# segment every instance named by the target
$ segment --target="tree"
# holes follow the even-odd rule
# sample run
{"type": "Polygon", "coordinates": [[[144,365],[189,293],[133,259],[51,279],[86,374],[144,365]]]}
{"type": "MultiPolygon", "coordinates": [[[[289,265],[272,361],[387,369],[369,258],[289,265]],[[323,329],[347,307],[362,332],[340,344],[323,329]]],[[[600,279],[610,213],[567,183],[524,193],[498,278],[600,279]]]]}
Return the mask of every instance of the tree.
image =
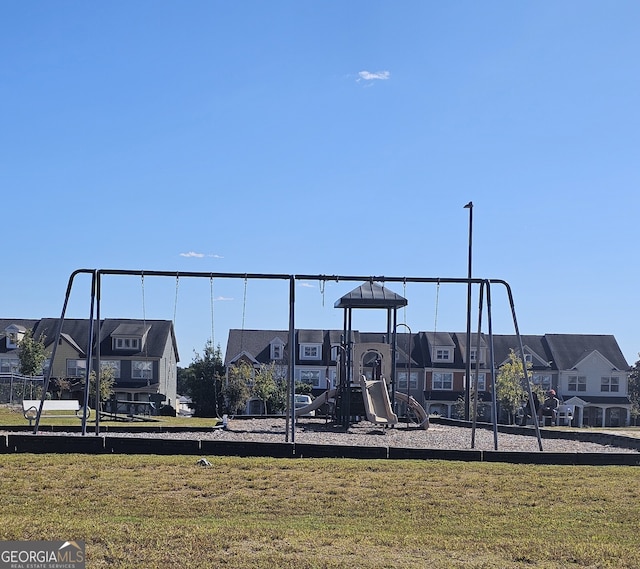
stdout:
{"type": "Polygon", "coordinates": [[[215,349],[210,339],[206,342],[202,356],[194,351],[194,358],[190,366],[180,373],[181,381],[187,395],[191,397],[195,417],[218,417],[224,403],[223,389],[224,365],[223,367],[220,344],[215,349]]]}
{"type": "Polygon", "coordinates": [[[636,424],[640,415],[640,360],[638,360],[631,369],[628,381],[628,390],[629,396],[632,406],[630,413],[635,425],[636,424]]]}
{"type": "Polygon", "coordinates": [[[252,391],[254,396],[259,398],[263,403],[263,409],[266,414],[267,410],[267,403],[276,392],[275,370],[275,366],[272,362],[270,365],[261,365],[255,374],[252,391]]]}
{"type": "MultiPolygon", "coordinates": [[[[516,411],[528,397],[528,390],[524,381],[524,371],[522,359],[511,349],[509,353],[509,361],[504,364],[499,368],[496,380],[496,397],[502,409],[508,413],[510,425],[514,422],[516,411]]],[[[532,390],[539,391],[541,388],[532,386],[532,390]]],[[[527,361],[527,369],[531,369],[531,364],[527,361]]]]}
{"type": "Polygon", "coordinates": [[[91,371],[89,377],[89,407],[96,409],[96,412],[100,412],[102,403],[110,399],[113,393],[113,388],[115,384],[115,373],[113,368],[107,365],[101,365],[99,401],[96,397],[96,374],[94,370],[91,371]]]}
{"type": "Polygon", "coordinates": [[[253,377],[253,368],[247,362],[242,362],[237,365],[230,366],[227,378],[223,390],[228,411],[232,414],[236,414],[243,410],[250,396],[249,385],[253,377]]]}
{"type": "Polygon", "coordinates": [[[42,334],[37,340],[33,338],[33,331],[28,328],[18,345],[18,356],[20,363],[20,373],[28,376],[41,375],[43,370],[43,366],[46,359],[46,352],[42,334]]]}

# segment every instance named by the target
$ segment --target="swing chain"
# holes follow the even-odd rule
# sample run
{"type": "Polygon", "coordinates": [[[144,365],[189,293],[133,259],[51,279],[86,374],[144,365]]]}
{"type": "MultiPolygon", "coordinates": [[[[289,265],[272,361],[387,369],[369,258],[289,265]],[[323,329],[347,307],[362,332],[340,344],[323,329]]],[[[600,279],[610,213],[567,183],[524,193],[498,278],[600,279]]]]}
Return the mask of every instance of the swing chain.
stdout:
{"type": "Polygon", "coordinates": [[[180,274],[176,273],[176,280],[175,295],[174,306],[173,321],[175,327],[177,308],[178,301],[179,281],[179,275],[180,274]]]}

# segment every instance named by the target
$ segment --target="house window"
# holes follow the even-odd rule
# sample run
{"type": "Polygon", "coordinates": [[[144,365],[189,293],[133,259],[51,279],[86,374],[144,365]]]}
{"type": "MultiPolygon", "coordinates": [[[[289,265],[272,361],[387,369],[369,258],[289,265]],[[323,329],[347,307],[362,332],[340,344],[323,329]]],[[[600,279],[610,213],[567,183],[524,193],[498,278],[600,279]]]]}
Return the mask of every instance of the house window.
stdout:
{"type": "Polygon", "coordinates": [[[18,347],[18,335],[16,332],[12,332],[7,335],[7,339],[6,346],[9,349],[14,349],[18,347]]]}
{"type": "Polygon", "coordinates": [[[551,375],[543,375],[537,374],[533,376],[533,381],[534,385],[537,385],[541,387],[543,391],[547,391],[551,389],[551,375]]]}
{"type": "Polygon", "coordinates": [[[526,363],[531,364],[533,363],[533,358],[531,354],[525,353],[524,360],[526,363]]]}
{"type": "Polygon", "coordinates": [[[112,369],[114,379],[119,379],[120,377],[121,362],[118,360],[101,360],[101,370],[112,369]]]}
{"type": "Polygon", "coordinates": [[[321,374],[321,370],[300,370],[299,374],[299,378],[302,383],[306,383],[311,385],[314,387],[320,387],[321,374]]]}
{"type": "Polygon", "coordinates": [[[316,360],[321,358],[321,344],[300,344],[300,359],[307,360],[316,360]]]}
{"type": "Polygon", "coordinates": [[[601,377],[601,392],[619,392],[619,377],[614,376],[610,377],[601,377]]]}
{"type": "Polygon", "coordinates": [[[70,359],[67,362],[67,377],[82,377],[86,376],[86,360],[70,359]]]}
{"type": "Polygon", "coordinates": [[[447,348],[437,348],[435,351],[435,360],[438,361],[444,361],[446,362],[451,361],[451,349],[447,348]]]}
{"type": "MultiPolygon", "coordinates": [[[[407,390],[407,379],[408,371],[398,371],[397,374],[397,383],[398,389],[403,390],[401,389],[407,390]]],[[[410,371],[409,389],[418,389],[418,371],[410,371]]]]}
{"type": "Polygon", "coordinates": [[[140,350],[140,338],[134,338],[130,337],[120,338],[114,338],[114,349],[119,350],[140,350]]]}
{"type": "Polygon", "coordinates": [[[453,386],[453,373],[434,372],[432,376],[432,390],[452,390],[453,386]]]}
{"type": "Polygon", "coordinates": [[[19,360],[11,358],[2,358],[0,361],[0,373],[18,373],[19,367],[19,360]]]}
{"type": "Polygon", "coordinates": [[[340,347],[341,346],[336,344],[331,346],[331,350],[330,355],[331,361],[337,361],[339,356],[340,347]]]}
{"type": "MultiPolygon", "coordinates": [[[[486,391],[486,373],[482,372],[478,374],[478,381],[477,390],[480,391],[486,391]]],[[[471,373],[472,382],[471,387],[473,388],[475,384],[475,380],[476,376],[475,372],[471,373]]]]}
{"type": "Polygon", "coordinates": [[[586,392],[586,376],[577,376],[573,375],[568,377],[568,391],[573,392],[586,392]]]}
{"type": "Polygon", "coordinates": [[[283,344],[280,342],[275,342],[271,344],[271,360],[281,360],[283,357],[283,344]]]}
{"type": "Polygon", "coordinates": [[[19,347],[20,341],[24,338],[25,334],[25,330],[19,328],[14,325],[10,325],[9,327],[5,329],[6,337],[6,349],[15,349],[19,347]]]}
{"type": "Polygon", "coordinates": [[[153,361],[132,361],[132,379],[153,379],[152,368],[153,361]]]}

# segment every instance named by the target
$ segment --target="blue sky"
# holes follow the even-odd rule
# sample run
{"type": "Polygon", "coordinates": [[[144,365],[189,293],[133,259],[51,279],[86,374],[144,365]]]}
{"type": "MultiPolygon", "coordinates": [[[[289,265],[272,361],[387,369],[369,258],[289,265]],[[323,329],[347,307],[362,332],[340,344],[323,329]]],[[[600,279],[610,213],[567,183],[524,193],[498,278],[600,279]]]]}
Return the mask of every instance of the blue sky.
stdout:
{"type": "MultiPolygon", "coordinates": [[[[631,365],[640,349],[637,321],[637,263],[640,166],[640,4],[635,1],[377,1],[108,1],[0,1],[0,100],[0,178],[5,246],[0,294],[3,318],[59,316],[69,275],[77,268],[259,273],[466,277],[469,200],[473,201],[473,272],[476,277],[508,280],[513,289],[521,332],[614,334],[631,365]]],[[[114,277],[103,282],[102,316],[175,319],[182,365],[187,365],[211,335],[224,346],[228,328],[286,328],[288,315],[287,284],[253,282],[215,280],[212,318],[210,280],[156,278],[114,277]]],[[[410,301],[400,318],[414,330],[465,331],[466,291],[463,286],[389,285],[410,301]]],[[[297,326],[341,328],[342,314],[332,303],[359,283],[308,283],[297,285],[297,326]]],[[[68,316],[85,318],[89,312],[88,282],[81,278],[74,287],[68,316]]],[[[504,295],[494,292],[494,332],[513,333],[504,295]]],[[[383,329],[385,316],[362,310],[354,324],[362,330],[383,329]]]]}

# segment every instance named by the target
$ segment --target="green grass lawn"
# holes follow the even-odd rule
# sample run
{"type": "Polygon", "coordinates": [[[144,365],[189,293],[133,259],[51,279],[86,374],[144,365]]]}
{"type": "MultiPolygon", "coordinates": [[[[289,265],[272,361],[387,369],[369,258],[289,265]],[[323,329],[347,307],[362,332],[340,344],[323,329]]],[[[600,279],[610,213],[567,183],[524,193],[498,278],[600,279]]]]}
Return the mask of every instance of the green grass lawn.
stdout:
{"type": "Polygon", "coordinates": [[[214,465],[207,469],[196,465],[197,457],[54,455],[0,455],[0,540],[86,540],[88,568],[252,567],[276,568],[493,568],[640,567],[640,471],[633,467],[566,467],[430,461],[382,461],[315,459],[252,459],[207,457],[214,465]]]}

